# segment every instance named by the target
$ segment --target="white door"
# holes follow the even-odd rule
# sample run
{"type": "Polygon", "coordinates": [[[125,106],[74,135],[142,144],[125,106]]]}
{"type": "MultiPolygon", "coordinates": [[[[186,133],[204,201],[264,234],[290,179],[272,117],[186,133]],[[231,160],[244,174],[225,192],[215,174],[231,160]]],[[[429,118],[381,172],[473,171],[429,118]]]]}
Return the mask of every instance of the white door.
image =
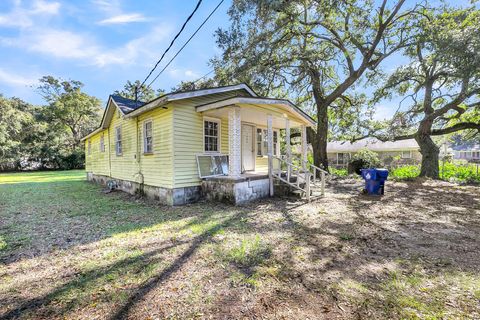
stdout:
{"type": "Polygon", "coordinates": [[[255,169],[255,161],[254,154],[255,150],[254,139],[254,127],[246,124],[242,124],[241,134],[242,136],[242,162],[243,170],[250,171],[255,169]]]}

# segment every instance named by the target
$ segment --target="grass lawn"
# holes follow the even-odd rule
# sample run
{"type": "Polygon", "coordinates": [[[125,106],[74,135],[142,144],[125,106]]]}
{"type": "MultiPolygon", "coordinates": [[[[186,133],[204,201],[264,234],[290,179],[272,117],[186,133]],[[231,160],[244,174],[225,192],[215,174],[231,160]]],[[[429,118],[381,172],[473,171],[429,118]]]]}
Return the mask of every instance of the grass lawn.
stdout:
{"type": "Polygon", "coordinates": [[[480,319],[480,187],[458,187],[444,182],[388,182],[385,197],[372,198],[359,194],[360,182],[351,180],[332,181],[326,196],[311,203],[288,199],[269,199],[242,207],[205,203],[173,208],[159,205],[118,192],[105,194],[99,186],[86,182],[82,171],[0,174],[0,319],[118,319],[242,319],[247,318],[284,319],[480,319]]]}

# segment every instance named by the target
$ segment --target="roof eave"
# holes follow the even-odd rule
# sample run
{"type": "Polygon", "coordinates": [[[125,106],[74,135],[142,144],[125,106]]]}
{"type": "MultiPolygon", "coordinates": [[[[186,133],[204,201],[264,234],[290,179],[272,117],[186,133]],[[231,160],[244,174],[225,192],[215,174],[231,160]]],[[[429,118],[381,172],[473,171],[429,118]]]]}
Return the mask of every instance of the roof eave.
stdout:
{"type": "Polygon", "coordinates": [[[265,98],[237,97],[230,98],[202,105],[196,107],[196,112],[203,112],[209,110],[226,107],[226,106],[236,104],[265,104],[274,105],[274,104],[286,106],[290,111],[306,121],[311,127],[315,127],[317,124],[311,117],[291,102],[289,100],[265,98]]]}

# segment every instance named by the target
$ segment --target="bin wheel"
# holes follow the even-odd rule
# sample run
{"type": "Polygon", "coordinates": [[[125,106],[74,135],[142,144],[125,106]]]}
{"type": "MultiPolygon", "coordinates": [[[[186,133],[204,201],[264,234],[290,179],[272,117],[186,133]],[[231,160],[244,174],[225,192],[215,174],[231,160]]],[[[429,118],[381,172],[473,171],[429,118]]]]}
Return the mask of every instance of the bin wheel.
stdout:
{"type": "Polygon", "coordinates": [[[361,193],[364,194],[364,195],[368,193],[367,189],[363,188],[365,189],[362,189],[361,193]]]}

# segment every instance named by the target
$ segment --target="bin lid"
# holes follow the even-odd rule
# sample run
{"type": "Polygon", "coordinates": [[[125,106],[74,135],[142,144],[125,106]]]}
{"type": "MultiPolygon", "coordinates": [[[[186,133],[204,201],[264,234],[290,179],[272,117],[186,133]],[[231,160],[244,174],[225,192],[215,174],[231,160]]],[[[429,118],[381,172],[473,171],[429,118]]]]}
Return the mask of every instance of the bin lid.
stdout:
{"type": "Polygon", "coordinates": [[[376,171],[377,175],[381,178],[385,178],[385,180],[388,176],[389,172],[387,169],[380,168],[382,169],[376,169],[376,171]]]}

